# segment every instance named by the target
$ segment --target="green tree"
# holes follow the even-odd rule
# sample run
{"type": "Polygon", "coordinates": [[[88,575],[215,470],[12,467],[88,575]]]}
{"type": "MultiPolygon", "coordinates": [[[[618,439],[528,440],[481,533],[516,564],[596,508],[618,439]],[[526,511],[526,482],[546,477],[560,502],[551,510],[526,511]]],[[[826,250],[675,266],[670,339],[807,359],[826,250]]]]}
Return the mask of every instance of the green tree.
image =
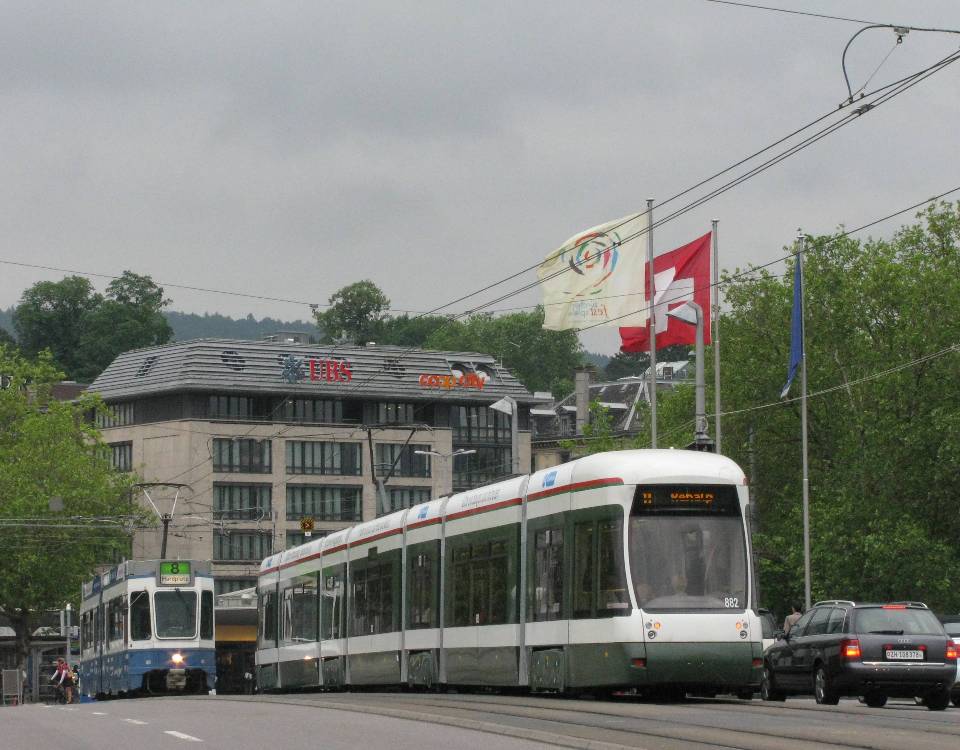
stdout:
{"type": "Polygon", "coordinates": [[[449,319],[443,316],[429,315],[412,317],[407,314],[404,314],[384,320],[377,342],[384,344],[423,348],[433,333],[448,323],[449,319]]]}
{"type": "Polygon", "coordinates": [[[93,380],[101,372],[121,353],[138,348],[168,343],[173,338],[173,331],[161,311],[170,302],[163,297],[163,290],[148,277],[125,271],[121,277],[112,281],[107,287],[105,296],[96,307],[86,313],[79,343],[80,354],[77,369],[73,374],[75,379],[86,382],[93,380]]]}
{"type": "Polygon", "coordinates": [[[98,307],[102,299],[95,291],[88,279],[77,276],[68,276],[58,282],[48,281],[38,282],[24,292],[14,311],[13,319],[19,345],[26,356],[35,357],[46,348],[52,352],[55,362],[72,378],[80,369],[81,356],[79,344],[87,314],[98,307]]]}
{"type": "Polygon", "coordinates": [[[562,331],[544,330],[542,326],[544,318],[543,308],[538,306],[534,311],[508,314],[497,317],[487,314],[478,314],[461,321],[452,322],[434,332],[427,341],[427,347],[431,349],[469,351],[490,354],[502,360],[504,365],[531,391],[552,391],[555,397],[560,398],[572,392],[573,370],[582,364],[581,350],[577,332],[572,330],[562,331]]]}
{"type": "Polygon", "coordinates": [[[87,418],[93,409],[103,408],[95,397],[85,397],[76,402],[60,402],[51,398],[52,385],[62,377],[49,354],[43,354],[35,361],[28,361],[0,345],[0,371],[6,376],[0,389],[0,544],[5,556],[4,572],[0,579],[0,612],[9,619],[16,634],[20,664],[25,663],[28,641],[42,613],[78,600],[82,581],[93,573],[94,567],[128,553],[130,538],[123,524],[141,524],[144,519],[132,510],[128,496],[133,477],[113,471],[98,434],[87,418]]]}
{"type": "Polygon", "coordinates": [[[372,281],[363,280],[342,288],[329,297],[330,309],[323,311],[314,311],[317,326],[324,332],[327,341],[339,340],[342,336],[353,343],[361,345],[378,340],[390,301],[382,291],[372,281]]]}
{"type": "Polygon", "coordinates": [[[0,345],[5,345],[11,348],[16,348],[16,341],[10,332],[9,332],[4,328],[0,328],[0,345]]]}
{"type": "Polygon", "coordinates": [[[172,339],[172,330],[160,311],[169,302],[163,298],[163,290],[148,277],[125,271],[122,276],[109,284],[105,296],[96,293],[88,280],[77,276],[69,276],[58,282],[39,282],[25,291],[14,311],[14,323],[20,347],[26,356],[34,357],[45,349],[50,350],[57,365],[72,379],[91,382],[119,354],[130,349],[166,343],[172,339]]]}
{"type": "MultiPolygon", "coordinates": [[[[960,609],[960,596],[943,571],[955,571],[960,561],[955,541],[960,533],[960,504],[955,490],[960,444],[960,391],[957,387],[957,350],[950,350],[960,337],[960,214],[958,206],[938,205],[923,211],[918,224],[903,228],[889,240],[809,237],[804,258],[808,392],[812,564],[814,598],[919,598],[938,608],[960,609]]],[[[788,601],[803,598],[799,404],[795,401],[777,403],[788,360],[792,277],[791,269],[779,279],[761,271],[751,279],[725,287],[730,312],[723,322],[723,408],[734,413],[724,419],[723,449],[751,471],[751,490],[760,516],[755,545],[760,557],[761,590],[768,604],[782,609],[788,601]]]]}

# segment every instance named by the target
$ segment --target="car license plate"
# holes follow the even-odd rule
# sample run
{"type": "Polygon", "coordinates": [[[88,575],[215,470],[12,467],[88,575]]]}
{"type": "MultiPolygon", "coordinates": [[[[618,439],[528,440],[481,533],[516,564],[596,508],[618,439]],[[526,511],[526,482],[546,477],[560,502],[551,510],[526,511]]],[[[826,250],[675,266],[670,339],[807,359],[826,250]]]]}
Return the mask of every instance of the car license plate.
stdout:
{"type": "Polygon", "coordinates": [[[923,652],[919,650],[886,650],[886,660],[910,660],[919,661],[923,660],[923,652]]]}

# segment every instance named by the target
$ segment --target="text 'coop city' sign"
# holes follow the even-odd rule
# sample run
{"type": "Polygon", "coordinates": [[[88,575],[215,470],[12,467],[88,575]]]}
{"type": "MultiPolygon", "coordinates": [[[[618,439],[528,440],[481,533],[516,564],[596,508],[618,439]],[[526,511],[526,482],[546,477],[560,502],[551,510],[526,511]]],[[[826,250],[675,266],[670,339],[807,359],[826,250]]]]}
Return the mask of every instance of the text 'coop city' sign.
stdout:
{"type": "Polygon", "coordinates": [[[486,380],[477,373],[470,372],[457,376],[450,374],[420,374],[418,384],[423,388],[448,389],[461,388],[482,390],[486,380]]]}

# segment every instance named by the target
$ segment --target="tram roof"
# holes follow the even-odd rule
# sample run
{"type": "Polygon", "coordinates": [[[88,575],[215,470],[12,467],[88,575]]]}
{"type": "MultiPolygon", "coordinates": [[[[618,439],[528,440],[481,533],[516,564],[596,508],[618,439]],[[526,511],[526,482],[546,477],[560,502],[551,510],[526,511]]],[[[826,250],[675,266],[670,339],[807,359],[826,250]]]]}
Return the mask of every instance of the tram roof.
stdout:
{"type": "Polygon", "coordinates": [[[712,453],[677,449],[640,449],[593,454],[572,462],[573,481],[578,482],[614,477],[620,477],[625,484],[640,484],[649,482],[676,483],[690,482],[746,484],[746,477],[741,468],[730,458],[712,453]]]}

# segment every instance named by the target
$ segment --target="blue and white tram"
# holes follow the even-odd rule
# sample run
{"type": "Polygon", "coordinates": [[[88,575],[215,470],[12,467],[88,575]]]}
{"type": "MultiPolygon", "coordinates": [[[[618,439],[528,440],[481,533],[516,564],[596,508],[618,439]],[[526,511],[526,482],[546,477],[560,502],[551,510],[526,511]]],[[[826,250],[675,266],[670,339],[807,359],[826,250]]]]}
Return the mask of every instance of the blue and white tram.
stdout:
{"type": "Polygon", "coordinates": [[[162,561],[126,561],[83,584],[80,613],[81,633],[81,690],[85,695],[102,697],[158,694],[172,692],[205,693],[214,686],[216,671],[214,632],[214,585],[209,562],[176,560],[162,561]]]}
{"type": "Polygon", "coordinates": [[[746,478],[734,461],[708,453],[668,450],[597,453],[557,467],[436,500],[344,530],[266,559],[259,575],[258,683],[262,689],[329,688],[369,685],[526,687],[533,691],[599,691],[625,689],[751,694],[759,683],[762,666],[762,632],[756,609],[746,478]]]}

